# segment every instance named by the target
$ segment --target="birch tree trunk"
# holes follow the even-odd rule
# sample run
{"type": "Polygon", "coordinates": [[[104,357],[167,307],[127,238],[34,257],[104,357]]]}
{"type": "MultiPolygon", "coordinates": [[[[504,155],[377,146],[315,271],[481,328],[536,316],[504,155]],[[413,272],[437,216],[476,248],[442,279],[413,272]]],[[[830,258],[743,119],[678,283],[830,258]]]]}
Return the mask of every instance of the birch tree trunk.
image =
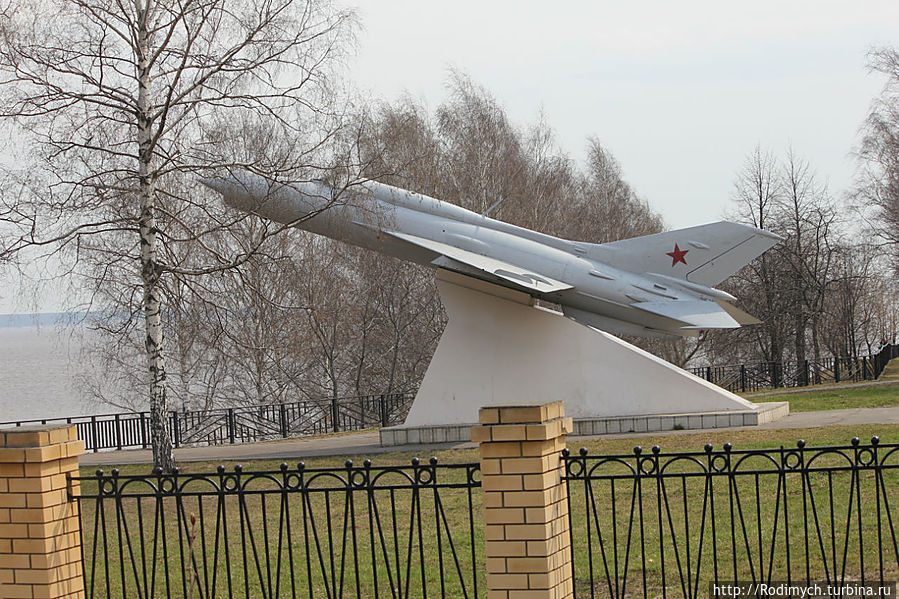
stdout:
{"type": "MultiPolygon", "coordinates": [[[[305,180],[333,167],[345,155],[332,152],[330,143],[345,126],[344,96],[331,85],[355,22],[352,12],[333,6],[331,0],[207,0],[203,2],[152,0],[0,0],[0,123],[22,137],[28,161],[0,165],[0,180],[14,182],[15,193],[0,193],[0,214],[11,232],[0,237],[0,259],[35,248],[45,256],[63,256],[90,296],[81,307],[109,316],[96,324],[112,348],[114,364],[124,366],[125,374],[108,389],[121,395],[142,389],[139,405],[151,407],[151,441],[156,465],[168,470],[174,467],[167,400],[188,389],[173,387],[167,378],[164,331],[174,340],[175,314],[168,302],[180,302],[204,313],[214,300],[203,282],[211,275],[242,268],[284,225],[242,226],[254,218],[234,214],[200,186],[201,177],[227,175],[233,168],[248,169],[275,181],[305,180]]],[[[172,360],[176,375],[183,360],[172,360]]],[[[352,177],[353,168],[336,170],[352,177]]],[[[221,362],[212,359],[216,376],[221,362]]]]}
{"type": "Polygon", "coordinates": [[[163,328],[161,314],[160,270],[157,258],[158,246],[156,212],[155,181],[156,175],[153,170],[152,126],[150,114],[152,75],[149,61],[150,47],[148,19],[153,4],[148,0],[142,8],[139,1],[135,0],[138,18],[137,28],[138,70],[137,127],[140,212],[138,223],[140,242],[140,258],[143,293],[142,305],[146,332],[145,345],[149,377],[150,419],[151,436],[154,464],[169,473],[175,466],[172,441],[167,424],[167,386],[163,342],[163,328]]]}

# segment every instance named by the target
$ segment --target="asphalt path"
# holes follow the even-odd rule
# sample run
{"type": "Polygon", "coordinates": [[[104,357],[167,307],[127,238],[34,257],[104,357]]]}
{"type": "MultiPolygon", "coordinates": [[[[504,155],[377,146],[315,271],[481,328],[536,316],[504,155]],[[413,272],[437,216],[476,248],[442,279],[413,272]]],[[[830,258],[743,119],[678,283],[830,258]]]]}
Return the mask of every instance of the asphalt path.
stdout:
{"type": "Polygon", "coordinates": [[[818,385],[811,387],[797,387],[777,390],[746,394],[740,394],[741,397],[748,398],[789,394],[802,393],[808,393],[816,391],[825,391],[840,390],[850,388],[868,387],[886,385],[896,385],[898,380],[884,380],[853,383],[842,383],[830,385],[818,385]]]}
{"type": "MultiPolygon", "coordinates": [[[[377,430],[327,436],[219,446],[186,447],[175,450],[176,462],[229,462],[267,459],[301,460],[310,457],[333,457],[366,456],[394,452],[418,452],[423,456],[428,456],[431,451],[459,448],[472,448],[477,445],[469,442],[382,447],[379,443],[379,436],[377,430]]],[[[892,424],[899,423],[899,406],[879,408],[857,408],[795,413],[776,421],[755,427],[734,427],[729,430],[755,429],[772,430],[814,428],[842,425],[892,424]]],[[[152,456],[150,450],[120,450],[85,454],[80,460],[81,466],[99,466],[152,463],[152,456]]],[[[724,428],[602,435],[601,438],[626,438],[655,437],[671,435],[694,434],[703,430],[714,431],[728,430],[724,428]]],[[[597,437],[570,437],[572,443],[597,437]]]]}

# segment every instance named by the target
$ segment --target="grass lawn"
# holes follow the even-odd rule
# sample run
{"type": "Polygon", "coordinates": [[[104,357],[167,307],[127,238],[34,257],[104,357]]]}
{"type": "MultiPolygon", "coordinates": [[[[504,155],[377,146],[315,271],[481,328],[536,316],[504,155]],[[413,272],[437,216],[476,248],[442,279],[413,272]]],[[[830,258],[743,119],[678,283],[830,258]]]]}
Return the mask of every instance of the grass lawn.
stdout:
{"type": "MultiPolygon", "coordinates": [[[[463,596],[462,587],[477,584],[480,596],[485,596],[481,491],[458,488],[409,490],[398,472],[389,475],[397,488],[348,494],[334,476],[345,476],[344,461],[348,458],[361,465],[362,455],[305,459],[306,469],[323,468],[316,494],[263,493],[224,497],[194,495],[206,482],[190,483],[181,497],[125,499],[117,510],[113,501],[83,501],[84,544],[94,596],[152,596],[168,586],[172,597],[200,597],[196,583],[216,589],[215,596],[359,596],[422,595],[421,581],[425,579],[429,595],[463,596]]],[[[573,483],[571,497],[575,563],[579,595],[592,589],[601,597],[610,593],[604,570],[618,571],[617,585],[627,580],[626,595],[642,596],[643,580],[651,596],[659,594],[664,563],[668,596],[682,596],[679,572],[691,571],[692,586],[706,584],[716,567],[731,580],[734,569],[742,579],[762,570],[781,574],[789,560],[794,579],[804,579],[802,534],[808,535],[811,561],[853,577],[865,559],[866,571],[876,573],[882,555],[886,571],[895,579],[899,561],[887,539],[899,521],[899,470],[886,471],[880,488],[867,478],[854,481],[848,472],[808,477],[808,495],[798,474],[780,483],[777,475],[748,475],[731,484],[721,477],[709,493],[704,477],[672,478],[665,482],[664,504],[657,503],[659,495],[654,478],[636,492],[632,479],[594,481],[590,487],[573,483]],[[784,535],[782,505],[789,499],[791,534],[789,548],[784,535]],[[719,526],[714,534],[698,525],[713,509],[719,526]],[[629,525],[632,508],[643,505],[643,529],[629,525]],[[819,520],[811,520],[803,497],[815,500],[819,520]],[[883,493],[893,496],[893,503],[884,507],[883,493]],[[875,541],[883,529],[883,552],[875,541]],[[817,526],[825,531],[818,543],[817,526]]],[[[729,441],[735,450],[792,447],[802,437],[809,448],[846,444],[856,435],[866,444],[875,433],[883,443],[899,443],[899,425],[864,425],[812,429],[716,431],[591,440],[569,439],[572,454],[583,444],[591,455],[633,455],[633,447],[660,445],[663,453],[701,450],[707,442],[718,448],[729,441]]],[[[253,476],[252,472],[278,469],[281,459],[244,462],[241,480],[257,491],[276,488],[277,477],[253,476]]],[[[439,463],[477,462],[477,449],[435,451],[439,463]]],[[[414,453],[396,452],[375,456],[374,465],[409,465],[414,453]]],[[[215,472],[216,463],[185,463],[182,473],[215,472]]],[[[149,467],[121,466],[120,474],[147,474],[149,467]]],[[[444,480],[464,480],[464,472],[440,472],[444,480]]],[[[826,574],[816,565],[811,573],[820,580],[826,574]]],[[[674,472],[692,467],[686,462],[672,467],[674,472]]],[[[83,468],[82,476],[91,476],[95,468],[83,468]]],[[[234,464],[225,464],[226,473],[234,473],[234,464]]],[[[85,492],[91,491],[92,482],[83,482],[85,492]]],[[[291,460],[290,469],[296,472],[297,460],[291,460]]]]}
{"type": "MultiPolygon", "coordinates": [[[[646,449],[658,444],[664,452],[701,451],[707,442],[718,448],[729,442],[737,449],[775,448],[780,446],[791,447],[801,438],[810,446],[845,445],[855,436],[866,442],[874,435],[878,435],[883,443],[899,443],[899,424],[874,425],[835,426],[806,429],[761,430],[746,429],[738,430],[706,431],[700,433],[682,432],[655,435],[643,434],[625,438],[596,438],[588,440],[577,437],[568,437],[568,446],[572,453],[585,446],[591,454],[613,454],[630,453],[637,444],[646,449]]],[[[478,460],[478,449],[451,449],[431,452],[427,455],[417,452],[401,451],[382,453],[371,458],[374,465],[408,465],[413,457],[425,458],[436,457],[441,464],[451,463],[474,462],[478,460]]],[[[313,457],[302,459],[307,467],[341,469],[348,458],[359,465],[367,456],[351,455],[336,455],[332,457],[313,457]]],[[[239,462],[184,462],[178,465],[184,473],[213,472],[220,463],[230,470],[239,462]]],[[[284,459],[272,460],[244,460],[240,462],[246,470],[277,470],[284,459]]],[[[124,474],[146,474],[151,470],[148,465],[106,465],[102,468],[107,474],[114,467],[124,474]]],[[[81,467],[81,476],[92,477],[97,467],[81,467]]],[[[298,460],[289,460],[289,467],[295,467],[298,460]]]]}
{"type": "Polygon", "coordinates": [[[899,380],[894,384],[879,385],[850,388],[838,386],[831,386],[812,388],[806,391],[755,396],[748,398],[752,402],[789,401],[791,412],[798,412],[854,408],[886,407],[899,405],[899,380]]]}
{"type": "MultiPolygon", "coordinates": [[[[786,453],[795,449],[799,436],[807,442],[804,454],[808,466],[836,469],[805,474],[772,468],[781,458],[775,451],[772,462],[764,456],[748,457],[728,471],[736,474],[705,477],[706,455],[667,463],[666,469],[676,475],[662,480],[651,477],[642,479],[642,487],[634,484],[626,466],[636,467],[634,459],[589,460],[605,478],[574,485],[571,492],[575,549],[574,554],[578,594],[586,594],[592,586],[595,596],[643,596],[644,588],[649,596],[706,596],[709,581],[717,576],[719,580],[857,580],[863,569],[869,581],[882,575],[889,580],[899,575],[899,549],[893,544],[899,521],[899,452],[882,448],[879,455],[891,469],[851,470],[853,450],[818,452],[815,447],[848,445],[855,435],[865,444],[876,434],[882,444],[899,442],[899,425],[871,425],[792,430],[751,430],[675,435],[642,443],[644,457],[651,442],[657,442],[665,452],[700,451],[706,441],[720,450],[724,441],[733,443],[733,451],[783,447],[786,453]]],[[[607,440],[586,444],[590,455],[629,454],[622,440],[607,440]]]]}

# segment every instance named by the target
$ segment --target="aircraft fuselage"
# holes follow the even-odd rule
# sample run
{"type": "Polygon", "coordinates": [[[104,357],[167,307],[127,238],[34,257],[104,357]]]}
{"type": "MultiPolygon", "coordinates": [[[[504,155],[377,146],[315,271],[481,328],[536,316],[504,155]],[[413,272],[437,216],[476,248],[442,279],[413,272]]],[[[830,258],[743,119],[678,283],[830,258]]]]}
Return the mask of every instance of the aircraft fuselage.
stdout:
{"type": "Polygon", "coordinates": [[[243,178],[206,183],[223,194],[228,204],[283,223],[295,223],[298,228],[433,268],[442,268],[529,293],[532,297],[561,305],[565,314],[587,325],[615,333],[648,336],[690,335],[696,333],[689,321],[647,311],[639,306],[655,306],[659,302],[680,302],[672,305],[703,306],[694,302],[710,302],[709,309],[721,310],[715,301],[735,299],[728,294],[703,284],[689,281],[678,268],[688,251],[709,249],[702,241],[683,240],[686,252],[676,245],[663,261],[672,260],[672,273],[635,272],[595,258],[596,254],[630,256],[612,244],[606,246],[566,240],[502,222],[443,201],[374,182],[363,183],[359,189],[339,194],[319,181],[271,189],[263,180],[243,178]]]}

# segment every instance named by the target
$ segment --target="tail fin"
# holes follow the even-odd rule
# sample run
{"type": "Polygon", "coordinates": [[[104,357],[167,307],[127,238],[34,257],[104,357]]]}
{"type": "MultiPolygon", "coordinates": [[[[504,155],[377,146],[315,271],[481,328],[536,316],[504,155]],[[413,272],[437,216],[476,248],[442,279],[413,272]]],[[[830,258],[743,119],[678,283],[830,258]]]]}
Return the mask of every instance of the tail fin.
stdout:
{"type": "Polygon", "coordinates": [[[591,246],[587,252],[590,258],[630,271],[656,273],[711,287],[716,285],[775,245],[782,239],[778,235],[753,227],[729,222],[719,222],[679,230],[591,246]]]}

